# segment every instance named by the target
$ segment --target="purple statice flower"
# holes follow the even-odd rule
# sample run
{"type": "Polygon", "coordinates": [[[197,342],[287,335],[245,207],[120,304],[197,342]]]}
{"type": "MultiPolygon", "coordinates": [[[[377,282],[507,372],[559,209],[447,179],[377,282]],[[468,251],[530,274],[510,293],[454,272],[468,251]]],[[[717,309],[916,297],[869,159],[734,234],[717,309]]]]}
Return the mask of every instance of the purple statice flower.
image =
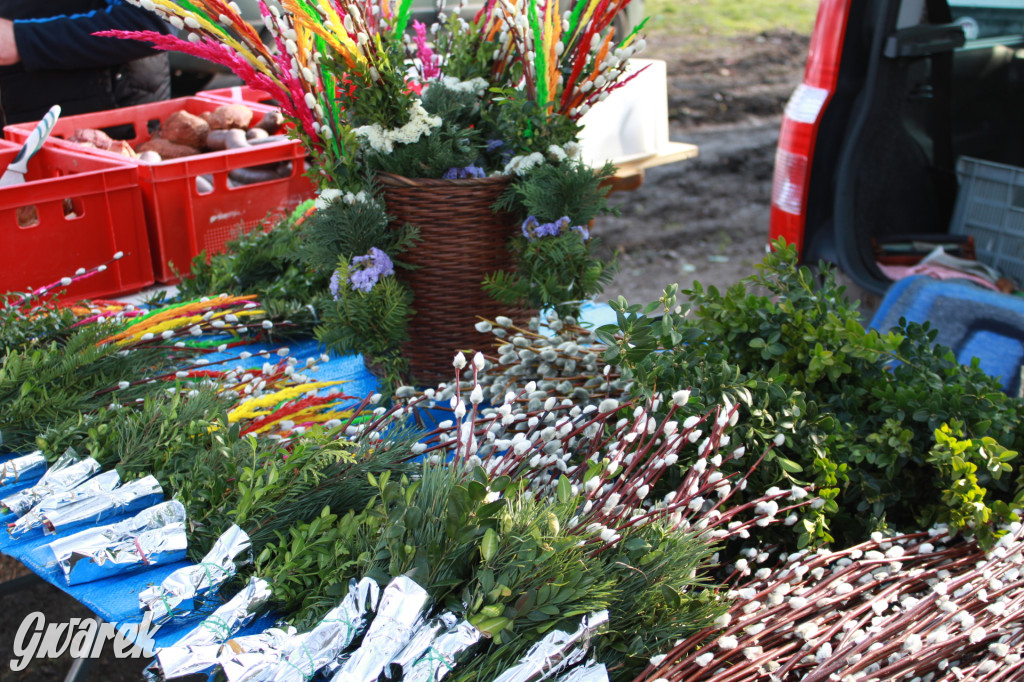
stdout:
{"type": "Polygon", "coordinates": [[[449,169],[441,178],[445,179],[486,178],[486,172],[480,167],[472,164],[464,168],[460,168],[454,167],[449,169]]]}
{"type": "Polygon", "coordinates": [[[393,263],[386,253],[376,247],[372,247],[366,255],[353,257],[350,272],[349,281],[353,289],[358,291],[369,292],[382,277],[394,274],[393,263]]]}
{"type": "Polygon", "coordinates": [[[571,226],[571,220],[568,216],[564,216],[553,222],[541,224],[535,216],[529,216],[524,222],[522,226],[522,232],[526,238],[531,240],[547,237],[556,237],[564,233],[569,230],[578,232],[583,240],[589,239],[589,231],[584,226],[571,226]]]}
{"type": "Polygon", "coordinates": [[[535,216],[531,215],[523,222],[522,229],[523,234],[527,239],[532,240],[535,238],[534,231],[538,225],[538,220],[535,216]]]}
{"type": "Polygon", "coordinates": [[[539,237],[544,237],[549,236],[554,237],[560,235],[564,229],[568,227],[571,221],[567,216],[563,216],[563,217],[553,222],[540,225],[536,229],[535,234],[539,237]]]}
{"type": "Polygon", "coordinates": [[[503,140],[499,139],[487,139],[486,150],[488,152],[492,152],[503,146],[504,144],[503,140]]]}
{"type": "Polygon", "coordinates": [[[329,289],[334,300],[339,300],[340,292],[339,293],[340,281],[340,272],[336,269],[332,274],[329,284],[329,289]]]}

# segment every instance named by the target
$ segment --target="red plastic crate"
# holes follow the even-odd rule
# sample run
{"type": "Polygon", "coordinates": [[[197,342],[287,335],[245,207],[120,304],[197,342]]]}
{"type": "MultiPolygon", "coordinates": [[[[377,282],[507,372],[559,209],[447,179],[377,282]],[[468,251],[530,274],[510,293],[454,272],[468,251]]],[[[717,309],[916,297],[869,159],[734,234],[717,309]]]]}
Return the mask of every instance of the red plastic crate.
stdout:
{"type": "MultiPolygon", "coordinates": [[[[29,291],[73,275],[81,268],[89,269],[106,263],[120,250],[124,257],[110,264],[105,271],[71,284],[61,296],[64,301],[107,297],[139,290],[154,283],[154,278],[137,167],[64,150],[47,144],[29,162],[25,183],[0,188],[0,251],[4,259],[0,271],[0,292],[29,291]]],[[[17,154],[21,145],[0,140],[0,167],[5,169],[17,154]]]]}
{"type": "Polygon", "coordinates": [[[245,85],[236,86],[200,91],[196,93],[196,97],[224,103],[260,104],[264,106],[277,106],[277,103],[272,95],[268,92],[245,85]]]}
{"type": "MultiPolygon", "coordinates": [[[[52,144],[82,153],[137,165],[152,249],[154,273],[158,282],[173,283],[179,281],[170,263],[180,272],[188,273],[192,258],[205,250],[208,255],[222,251],[226,242],[256,226],[270,214],[284,214],[303,201],[314,196],[314,185],[305,174],[305,152],[298,142],[288,139],[244,148],[205,153],[149,165],[113,153],[80,146],[64,140],[80,128],[102,129],[135,145],[148,140],[150,123],[162,121],[175,111],[185,110],[196,115],[213,110],[226,102],[195,97],[187,97],[138,106],[60,118],[51,134],[52,144]],[[228,176],[232,170],[291,162],[291,171],[286,177],[245,185],[230,183],[228,176]],[[212,191],[200,192],[196,180],[205,175],[212,181],[212,191]]],[[[4,127],[5,136],[14,141],[24,140],[34,127],[34,122],[4,127]]],[[[254,112],[254,125],[269,107],[247,102],[254,112]]]]}

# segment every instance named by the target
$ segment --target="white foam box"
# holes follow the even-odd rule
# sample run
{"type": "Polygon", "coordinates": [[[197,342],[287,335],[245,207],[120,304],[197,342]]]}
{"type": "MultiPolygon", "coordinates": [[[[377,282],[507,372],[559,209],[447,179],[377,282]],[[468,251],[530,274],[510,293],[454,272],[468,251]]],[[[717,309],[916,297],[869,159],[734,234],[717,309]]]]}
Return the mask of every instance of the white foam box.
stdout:
{"type": "Polygon", "coordinates": [[[583,160],[594,166],[599,166],[610,160],[615,166],[664,153],[670,148],[668,118],[667,69],[664,60],[630,59],[623,78],[633,73],[638,74],[624,86],[615,90],[603,101],[596,104],[579,120],[583,127],[580,136],[583,160]]]}

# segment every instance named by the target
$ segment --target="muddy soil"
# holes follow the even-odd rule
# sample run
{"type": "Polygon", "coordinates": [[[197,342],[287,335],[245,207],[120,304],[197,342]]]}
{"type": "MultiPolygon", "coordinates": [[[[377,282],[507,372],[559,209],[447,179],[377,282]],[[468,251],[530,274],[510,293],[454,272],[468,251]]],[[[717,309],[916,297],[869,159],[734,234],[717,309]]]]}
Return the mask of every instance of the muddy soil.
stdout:
{"type": "MultiPolygon", "coordinates": [[[[809,38],[791,33],[779,32],[733,40],[712,48],[693,45],[682,39],[653,39],[645,56],[667,60],[671,139],[699,145],[699,158],[648,170],[644,184],[637,190],[612,196],[620,216],[600,218],[593,229],[608,252],[619,252],[620,271],[604,299],[624,295],[630,302],[645,303],[658,299],[664,286],[674,282],[687,289],[694,280],[723,289],[749,274],[762,257],[767,240],[773,159],[783,105],[801,77],[809,38]]],[[[89,611],[57,589],[41,582],[18,592],[0,596],[0,682],[46,682],[63,678],[71,661],[34,661],[24,672],[11,672],[7,658],[22,620],[33,611],[43,611],[50,623],[89,616],[89,611]]],[[[140,680],[140,662],[115,660],[108,646],[102,659],[95,662],[90,679],[117,681],[140,680]]],[[[0,555],[0,582],[27,572],[20,564],[0,555]]]]}
{"type": "Polygon", "coordinates": [[[683,290],[695,281],[724,288],[753,272],[753,265],[761,261],[768,238],[770,196],[775,149],[783,106],[802,76],[809,38],[792,33],[776,32],[731,41],[714,48],[695,50],[679,40],[653,40],[647,56],[667,60],[671,140],[699,145],[699,158],[649,169],[643,185],[635,191],[614,194],[611,203],[619,208],[619,216],[598,218],[593,233],[602,240],[606,255],[618,251],[620,271],[602,299],[624,296],[629,302],[644,303],[658,299],[665,285],[677,282],[683,290]]]}

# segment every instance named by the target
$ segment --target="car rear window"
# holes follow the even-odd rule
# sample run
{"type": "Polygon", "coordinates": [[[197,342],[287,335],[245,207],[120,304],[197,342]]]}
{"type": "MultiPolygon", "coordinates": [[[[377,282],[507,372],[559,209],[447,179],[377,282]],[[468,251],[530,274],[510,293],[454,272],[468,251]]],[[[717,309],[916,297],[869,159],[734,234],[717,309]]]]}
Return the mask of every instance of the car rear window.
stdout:
{"type": "Polygon", "coordinates": [[[1024,32],[1024,0],[990,0],[983,2],[968,0],[949,0],[950,10],[955,21],[964,27],[965,36],[968,41],[983,40],[1006,36],[1021,36],[1024,32]]]}

